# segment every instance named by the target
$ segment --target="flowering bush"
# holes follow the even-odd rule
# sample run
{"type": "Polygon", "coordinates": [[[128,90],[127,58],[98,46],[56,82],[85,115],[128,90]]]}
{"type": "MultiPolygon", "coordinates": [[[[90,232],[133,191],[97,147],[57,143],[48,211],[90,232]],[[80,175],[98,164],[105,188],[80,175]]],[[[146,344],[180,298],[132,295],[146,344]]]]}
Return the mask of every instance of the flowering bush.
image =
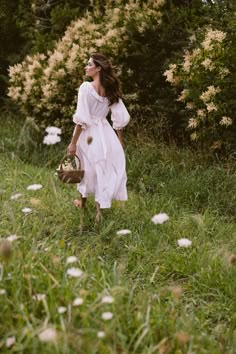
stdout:
{"type": "MultiPolygon", "coordinates": [[[[161,15],[160,8],[166,0],[149,0],[144,4],[140,1],[129,0],[125,5],[121,0],[116,2],[116,8],[108,0],[102,14],[98,7],[94,7],[93,12],[88,12],[81,18],[72,22],[61,39],[56,43],[53,51],[49,51],[45,54],[28,55],[23,62],[14,66],[9,68],[10,84],[8,95],[18,104],[24,115],[33,117],[42,131],[49,125],[60,127],[63,133],[71,131],[71,118],[75,110],[77,97],[76,88],[83,82],[84,68],[91,52],[97,51],[101,51],[112,57],[119,59],[118,72],[119,75],[126,74],[128,69],[122,67],[122,58],[128,55],[126,45],[129,39],[129,28],[131,24],[136,27],[138,31],[143,32],[147,26],[159,26],[161,19],[161,15]]],[[[114,60],[117,65],[118,60],[114,60]]]]}
{"type": "Polygon", "coordinates": [[[163,73],[167,81],[176,88],[176,93],[179,93],[177,100],[184,105],[187,118],[186,127],[189,132],[191,140],[208,146],[213,150],[232,145],[235,140],[235,110],[230,100],[231,94],[231,88],[232,74],[230,70],[231,64],[231,59],[230,52],[232,44],[227,38],[226,32],[209,27],[202,31],[200,29],[197,34],[190,37],[190,42],[189,49],[184,52],[183,61],[175,64],[170,64],[168,69],[163,73]]]}

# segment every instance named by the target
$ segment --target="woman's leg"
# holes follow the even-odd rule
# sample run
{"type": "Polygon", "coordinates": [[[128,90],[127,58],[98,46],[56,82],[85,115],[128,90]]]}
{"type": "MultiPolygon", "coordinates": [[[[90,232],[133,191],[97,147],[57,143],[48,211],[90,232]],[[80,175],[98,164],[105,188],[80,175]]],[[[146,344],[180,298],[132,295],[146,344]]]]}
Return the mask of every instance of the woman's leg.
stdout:
{"type": "Polygon", "coordinates": [[[102,213],[101,212],[100,204],[97,202],[96,203],[96,212],[95,223],[98,224],[101,222],[102,213]]]}
{"type": "Polygon", "coordinates": [[[83,198],[82,195],[80,201],[79,199],[75,199],[74,201],[74,205],[79,208],[84,208],[86,204],[87,198],[83,198]]]}

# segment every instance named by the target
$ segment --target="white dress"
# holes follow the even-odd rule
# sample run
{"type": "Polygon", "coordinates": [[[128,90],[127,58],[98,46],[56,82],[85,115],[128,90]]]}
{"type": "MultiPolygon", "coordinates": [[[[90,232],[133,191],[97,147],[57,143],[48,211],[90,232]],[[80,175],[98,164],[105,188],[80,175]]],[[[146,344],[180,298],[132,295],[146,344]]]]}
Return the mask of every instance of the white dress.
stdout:
{"type": "Polygon", "coordinates": [[[77,186],[78,190],[85,199],[89,193],[94,194],[96,202],[100,203],[100,208],[111,208],[111,200],[127,200],[127,196],[126,181],[127,181],[125,157],[123,148],[114,130],[106,119],[106,117],[111,108],[111,118],[114,129],[118,130],[123,128],[128,124],[130,117],[128,112],[122,100],[109,106],[107,97],[100,96],[90,82],[86,81],[79,88],[77,107],[73,119],[74,123],[82,126],[82,131],[77,142],[77,154],[81,161],[85,174],[83,180],[77,186]]]}

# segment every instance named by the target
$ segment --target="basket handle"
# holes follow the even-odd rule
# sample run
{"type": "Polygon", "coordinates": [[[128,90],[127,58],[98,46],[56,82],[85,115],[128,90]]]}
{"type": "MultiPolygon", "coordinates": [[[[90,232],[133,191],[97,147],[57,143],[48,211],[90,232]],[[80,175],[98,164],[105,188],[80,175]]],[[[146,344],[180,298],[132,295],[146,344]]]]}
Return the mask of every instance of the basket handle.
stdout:
{"type": "Polygon", "coordinates": [[[76,157],[79,162],[79,169],[81,169],[81,162],[79,158],[76,154],[66,154],[62,159],[59,166],[60,171],[64,170],[62,169],[62,165],[63,163],[66,159],[67,158],[72,156],[76,157]]]}

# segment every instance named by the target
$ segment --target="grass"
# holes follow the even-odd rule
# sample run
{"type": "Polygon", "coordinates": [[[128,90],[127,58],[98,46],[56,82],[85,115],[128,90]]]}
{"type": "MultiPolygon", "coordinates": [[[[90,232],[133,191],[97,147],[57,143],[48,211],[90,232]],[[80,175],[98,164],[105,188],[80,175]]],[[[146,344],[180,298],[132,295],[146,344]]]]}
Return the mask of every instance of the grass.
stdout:
{"type": "Polygon", "coordinates": [[[29,132],[28,127],[17,123],[10,120],[1,124],[0,168],[1,172],[0,193],[1,206],[0,237],[16,234],[19,238],[11,244],[8,258],[2,242],[1,254],[0,289],[5,290],[5,294],[0,295],[0,353],[12,352],[36,354],[67,353],[164,353],[235,353],[236,341],[236,267],[232,255],[236,254],[236,229],[235,214],[236,200],[235,185],[236,179],[234,166],[226,166],[198,153],[160,145],[150,142],[139,144],[132,141],[126,146],[129,200],[124,206],[115,202],[112,209],[105,210],[103,222],[99,228],[94,225],[95,206],[92,198],[89,198],[84,230],[80,232],[80,212],[72,206],[72,201],[76,195],[75,186],[64,185],[54,176],[54,171],[63,155],[65,144],[49,147],[36,145],[27,138],[29,132]],[[39,334],[48,327],[55,329],[57,333],[56,341],[47,343],[40,341],[39,334]],[[168,213],[170,220],[161,225],[153,225],[150,217],[160,212],[168,213]],[[82,277],[72,278],[67,275],[67,268],[77,267],[83,271],[82,277]],[[188,238],[193,242],[190,248],[180,248],[176,241],[181,238],[188,238]],[[40,182],[44,187],[37,191],[27,191],[27,185],[40,182]],[[113,304],[103,304],[101,300],[104,295],[111,295],[114,299],[113,304]],[[77,263],[66,265],[66,258],[72,255],[79,257],[77,263]],[[75,297],[83,298],[83,305],[76,307],[72,306],[75,297]],[[115,231],[128,228],[132,234],[118,236],[115,231]],[[103,312],[111,312],[114,318],[106,321],[101,318],[103,312]],[[10,348],[6,348],[6,339],[15,336],[15,342],[10,348]],[[32,207],[32,213],[25,215],[21,210],[25,207],[32,207]],[[46,294],[43,300],[33,300],[35,294],[46,294]],[[16,200],[9,199],[15,193],[23,193],[22,197],[16,200]],[[57,309],[62,306],[67,308],[65,314],[59,314],[57,309]],[[105,332],[105,338],[97,338],[98,331],[105,332]]]}

